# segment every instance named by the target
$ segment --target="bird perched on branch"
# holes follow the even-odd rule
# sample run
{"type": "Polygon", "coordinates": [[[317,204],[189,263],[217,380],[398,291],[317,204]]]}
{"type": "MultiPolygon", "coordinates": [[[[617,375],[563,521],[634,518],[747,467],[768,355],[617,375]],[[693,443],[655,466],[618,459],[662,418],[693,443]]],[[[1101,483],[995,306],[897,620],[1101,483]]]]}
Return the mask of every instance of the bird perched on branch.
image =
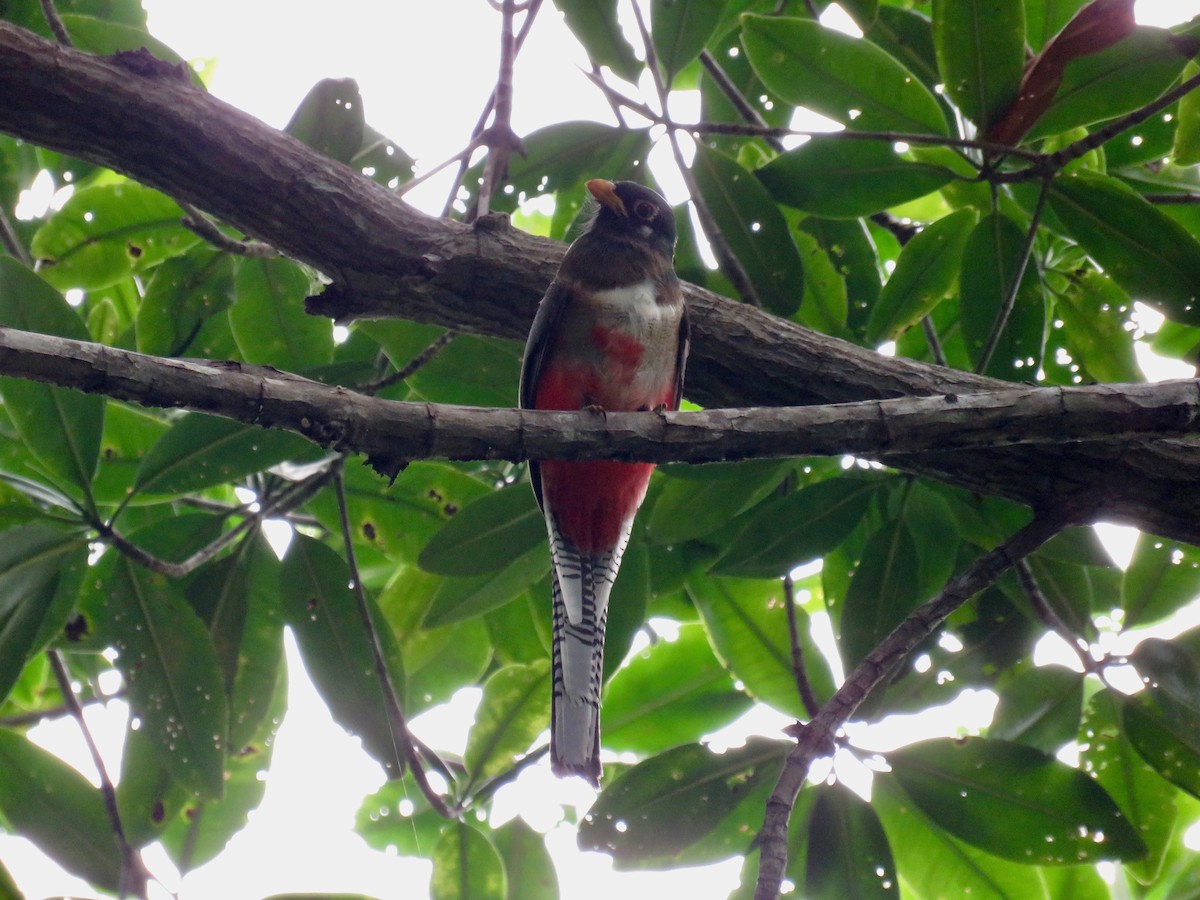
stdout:
{"type": "MultiPolygon", "coordinates": [[[[598,203],[597,214],[586,231],[569,248],[537,311],[525,349],[520,389],[522,409],[616,411],[678,410],[689,341],[686,310],[673,262],[676,233],[672,209],[661,196],[641,184],[594,179],[586,187],[598,203]]],[[[604,636],[610,593],[654,465],[645,463],[546,460],[530,463],[531,484],[547,522],[553,566],[553,636],[551,762],[556,775],[577,775],[599,785],[599,716],[604,636]]]]}

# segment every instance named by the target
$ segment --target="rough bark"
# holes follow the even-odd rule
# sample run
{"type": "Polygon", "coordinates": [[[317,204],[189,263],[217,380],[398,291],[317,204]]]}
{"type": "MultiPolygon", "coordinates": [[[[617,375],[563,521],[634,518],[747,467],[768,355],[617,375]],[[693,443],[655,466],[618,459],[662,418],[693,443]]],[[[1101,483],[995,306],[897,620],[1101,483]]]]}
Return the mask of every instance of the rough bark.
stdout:
{"type": "MultiPolygon", "coordinates": [[[[171,68],[131,53],[103,59],[60,47],[13,26],[0,23],[0,131],[110,167],[204,209],[324,272],[335,282],[309,309],[338,318],[403,317],[506,338],[523,339],[537,302],[564,249],[559,244],[523,234],[491,216],[473,227],[422,215],[373,182],[195,88],[171,68]]],[[[708,407],[795,405],[998,390],[1002,382],[878,354],[688,287],[695,332],[686,395],[708,407]]],[[[884,456],[885,462],[985,493],[995,493],[1041,508],[1062,506],[1200,544],[1200,527],[1192,498],[1200,494],[1200,440],[1187,436],[1173,439],[1142,437],[1119,443],[1044,445],[884,456]]]]}

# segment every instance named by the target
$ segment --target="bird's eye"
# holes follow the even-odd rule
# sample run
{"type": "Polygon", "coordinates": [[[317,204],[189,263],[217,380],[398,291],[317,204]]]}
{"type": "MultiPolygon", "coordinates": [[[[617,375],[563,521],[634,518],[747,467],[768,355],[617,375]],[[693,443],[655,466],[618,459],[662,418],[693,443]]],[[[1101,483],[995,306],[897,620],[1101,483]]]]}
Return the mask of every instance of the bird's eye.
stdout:
{"type": "Polygon", "coordinates": [[[656,216],[658,212],[657,206],[653,203],[647,200],[637,200],[633,207],[634,214],[640,219],[647,222],[653,220],[656,216]]]}

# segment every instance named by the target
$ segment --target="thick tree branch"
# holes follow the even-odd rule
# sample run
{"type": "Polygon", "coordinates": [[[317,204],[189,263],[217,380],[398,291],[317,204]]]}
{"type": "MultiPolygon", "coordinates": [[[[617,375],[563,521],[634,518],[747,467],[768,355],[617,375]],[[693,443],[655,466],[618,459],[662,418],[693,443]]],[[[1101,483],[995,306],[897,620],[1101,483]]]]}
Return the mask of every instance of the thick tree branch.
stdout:
{"type": "Polygon", "coordinates": [[[1150,435],[1177,437],[1200,432],[1200,381],[1042,388],[1011,386],[995,391],[814,406],[651,413],[552,412],[389,401],[266,368],[241,364],[156,357],[92,343],[0,327],[0,372],[150,406],[210,412],[250,424],[293,431],[331,450],[363,452],[380,471],[393,471],[408,460],[421,458],[480,459],[610,458],[701,463],[743,458],[853,454],[882,458],[893,453],[911,454],[1070,442],[1101,442],[1118,454],[1125,445],[1150,435]]]}
{"type": "MultiPolygon", "coordinates": [[[[19,28],[0,22],[0,131],[116,169],[185,201],[321,270],[335,283],[310,304],[310,311],[340,317],[403,317],[461,330],[521,340],[565,249],[559,244],[520,233],[491,216],[472,226],[420,215],[379,185],[193,87],[173,66],[155,64],[142,53],[100,58],[55,45],[19,28]]],[[[793,405],[994,390],[1004,385],[991,379],[878,354],[813,332],[690,285],[686,290],[694,329],[686,395],[707,407],[793,405]]],[[[978,451],[888,455],[886,462],[978,491],[1037,505],[1092,499],[1104,517],[1198,544],[1200,531],[1193,500],[1200,490],[1200,441],[1191,438],[1101,444],[1002,448],[978,451]]]]}

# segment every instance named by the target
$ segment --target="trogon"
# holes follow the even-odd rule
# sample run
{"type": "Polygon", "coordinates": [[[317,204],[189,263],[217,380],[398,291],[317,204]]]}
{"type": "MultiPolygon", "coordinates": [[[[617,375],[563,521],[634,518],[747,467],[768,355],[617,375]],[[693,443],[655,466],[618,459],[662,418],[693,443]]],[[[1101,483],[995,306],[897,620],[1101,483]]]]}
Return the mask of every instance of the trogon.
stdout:
{"type": "MultiPolygon", "coordinates": [[[[671,207],[655,191],[634,182],[593,179],[585,185],[597,202],[597,213],[583,234],[570,246],[537,311],[525,349],[520,386],[520,405],[528,410],[657,411],[679,408],[689,336],[686,308],[673,264],[676,231],[671,207]]],[[[599,781],[599,716],[605,626],[610,596],[637,510],[644,499],[653,464],[635,462],[542,460],[529,463],[533,490],[547,522],[553,573],[553,633],[551,763],[556,775],[578,775],[597,786],[599,781]]]]}

